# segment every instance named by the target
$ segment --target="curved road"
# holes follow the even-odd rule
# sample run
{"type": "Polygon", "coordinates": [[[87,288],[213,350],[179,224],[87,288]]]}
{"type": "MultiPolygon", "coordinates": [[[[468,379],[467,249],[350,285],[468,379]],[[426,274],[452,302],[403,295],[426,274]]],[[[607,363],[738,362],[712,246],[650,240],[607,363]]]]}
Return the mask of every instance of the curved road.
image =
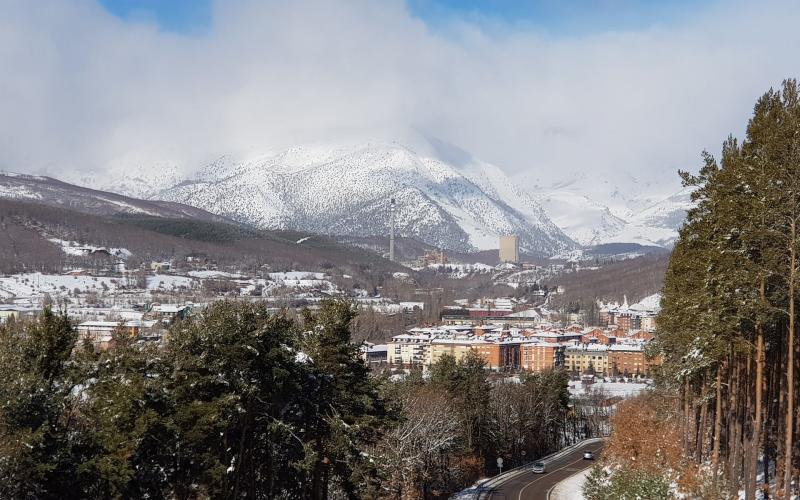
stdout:
{"type": "Polygon", "coordinates": [[[546,500],[547,492],[558,483],[576,473],[593,465],[593,461],[583,459],[583,452],[587,450],[593,451],[597,459],[603,443],[591,443],[580,447],[562,457],[547,461],[545,474],[536,474],[529,472],[514,476],[494,487],[487,498],[494,500],[546,500]]]}

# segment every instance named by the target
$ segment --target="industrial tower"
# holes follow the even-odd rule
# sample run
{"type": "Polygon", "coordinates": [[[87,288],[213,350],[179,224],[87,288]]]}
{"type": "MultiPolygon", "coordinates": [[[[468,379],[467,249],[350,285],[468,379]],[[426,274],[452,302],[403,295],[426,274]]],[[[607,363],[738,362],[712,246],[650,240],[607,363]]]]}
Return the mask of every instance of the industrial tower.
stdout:
{"type": "Polygon", "coordinates": [[[391,197],[390,202],[391,226],[390,230],[389,251],[389,258],[391,262],[395,260],[394,248],[395,232],[395,216],[396,206],[395,199],[391,197]]]}

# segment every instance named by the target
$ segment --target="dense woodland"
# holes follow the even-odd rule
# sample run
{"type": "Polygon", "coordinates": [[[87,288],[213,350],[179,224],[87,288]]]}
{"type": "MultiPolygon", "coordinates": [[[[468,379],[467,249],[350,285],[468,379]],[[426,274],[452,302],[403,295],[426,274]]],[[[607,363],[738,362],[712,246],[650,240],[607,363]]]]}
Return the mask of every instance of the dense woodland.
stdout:
{"type": "Polygon", "coordinates": [[[674,250],[666,276],[657,342],[665,363],[665,382],[675,388],[680,414],[680,440],[685,460],[708,465],[717,496],[725,497],[744,489],[747,500],[755,498],[758,490],[783,498],[798,493],[798,469],[800,465],[798,385],[798,304],[800,232],[800,99],[796,80],[788,80],[779,91],[771,90],[758,99],[743,142],[731,137],[724,142],[719,161],[706,153],[704,166],[697,176],[684,174],[685,184],[695,187],[694,198],[698,206],[691,211],[674,250]]]}
{"type": "Polygon", "coordinates": [[[572,303],[579,304],[584,311],[591,311],[597,300],[621,300],[624,294],[632,304],[647,296],[658,292],[663,286],[664,276],[669,260],[669,253],[655,253],[609,263],[605,263],[598,269],[585,269],[574,272],[561,274],[550,280],[545,281],[544,286],[564,286],[565,294],[553,297],[553,306],[566,306],[572,303]]]}
{"type": "Polygon", "coordinates": [[[371,374],[358,355],[359,345],[351,341],[351,324],[356,312],[348,302],[328,302],[318,311],[294,319],[249,302],[220,301],[195,317],[173,324],[162,346],[117,335],[115,348],[99,352],[78,341],[76,331],[64,315],[48,310],[34,323],[11,323],[0,327],[0,498],[444,498],[493,470],[497,456],[505,459],[507,467],[526,463],[596,431],[601,424],[568,406],[567,377],[562,373],[522,375],[517,383],[491,376],[478,354],[459,361],[446,356],[425,376],[414,370],[401,381],[371,374]]]}

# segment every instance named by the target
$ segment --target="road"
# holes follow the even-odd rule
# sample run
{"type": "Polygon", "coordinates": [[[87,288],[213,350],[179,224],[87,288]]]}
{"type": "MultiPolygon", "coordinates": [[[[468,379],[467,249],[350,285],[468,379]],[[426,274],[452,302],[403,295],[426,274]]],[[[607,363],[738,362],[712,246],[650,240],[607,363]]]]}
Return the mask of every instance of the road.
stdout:
{"type": "Polygon", "coordinates": [[[562,457],[547,462],[545,474],[535,474],[529,471],[513,477],[494,487],[488,498],[494,500],[545,500],[549,490],[559,482],[580,471],[593,465],[593,461],[583,459],[583,451],[592,450],[597,458],[603,443],[590,443],[578,448],[562,457]]]}

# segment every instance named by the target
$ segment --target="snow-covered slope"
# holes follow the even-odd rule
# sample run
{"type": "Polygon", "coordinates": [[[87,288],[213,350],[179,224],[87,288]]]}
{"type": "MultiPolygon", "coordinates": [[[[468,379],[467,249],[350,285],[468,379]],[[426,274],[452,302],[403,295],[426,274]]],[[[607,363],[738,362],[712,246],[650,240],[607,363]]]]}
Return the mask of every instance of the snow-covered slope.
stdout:
{"type": "Polygon", "coordinates": [[[132,162],[123,160],[107,168],[102,172],[59,172],[54,176],[63,181],[104,191],[119,193],[133,198],[147,199],[167,186],[172,186],[180,182],[183,178],[178,167],[175,163],[157,163],[132,162]]]}
{"type": "Polygon", "coordinates": [[[397,200],[396,227],[399,235],[416,238],[434,246],[459,251],[497,248],[499,235],[519,234],[522,250],[541,255],[551,255],[576,246],[546,215],[533,197],[518,188],[497,168],[470,158],[457,167],[432,155],[420,154],[405,146],[393,142],[342,147],[305,147],[257,156],[244,161],[222,158],[199,171],[193,178],[154,194],[153,198],[184,203],[265,228],[289,228],[329,234],[360,236],[388,235],[390,225],[389,199],[397,200]]]}
{"type": "Polygon", "coordinates": [[[690,188],[685,188],[655,201],[639,210],[632,210],[627,219],[627,223],[623,229],[613,236],[615,241],[636,242],[643,244],[647,242],[661,246],[670,246],[677,237],[677,230],[682,226],[687,212],[693,205],[690,198],[691,192],[690,188]]]}
{"type": "Polygon", "coordinates": [[[681,187],[677,175],[670,175],[659,181],[643,182],[631,176],[599,178],[580,173],[544,187],[523,176],[519,180],[523,185],[528,185],[538,201],[552,219],[564,232],[581,245],[588,246],[610,243],[634,243],[669,247],[677,237],[677,232],[685,219],[686,211],[692,206],[689,189],[681,187]]]}
{"type": "Polygon", "coordinates": [[[497,166],[483,162],[457,147],[415,132],[404,136],[400,143],[376,137],[372,142],[317,144],[269,152],[222,156],[196,171],[169,163],[145,165],[130,160],[97,176],[73,177],[69,179],[100,189],[148,199],[180,202],[264,228],[291,229],[357,237],[387,236],[390,224],[389,200],[397,200],[397,235],[413,238],[437,247],[459,251],[497,249],[499,234],[519,234],[523,251],[546,256],[565,255],[579,245],[590,246],[609,243],[632,243],[670,247],[691,203],[688,190],[681,188],[677,175],[671,172],[645,180],[625,171],[605,174],[588,170],[543,173],[534,168],[510,178],[497,166]]]}
{"type": "Polygon", "coordinates": [[[116,193],[91,189],[67,183],[53,178],[12,173],[0,173],[0,199],[6,199],[31,202],[97,215],[113,215],[122,213],[171,218],[190,218],[207,221],[227,222],[231,221],[198,208],[166,201],[137,199],[116,193]]]}

